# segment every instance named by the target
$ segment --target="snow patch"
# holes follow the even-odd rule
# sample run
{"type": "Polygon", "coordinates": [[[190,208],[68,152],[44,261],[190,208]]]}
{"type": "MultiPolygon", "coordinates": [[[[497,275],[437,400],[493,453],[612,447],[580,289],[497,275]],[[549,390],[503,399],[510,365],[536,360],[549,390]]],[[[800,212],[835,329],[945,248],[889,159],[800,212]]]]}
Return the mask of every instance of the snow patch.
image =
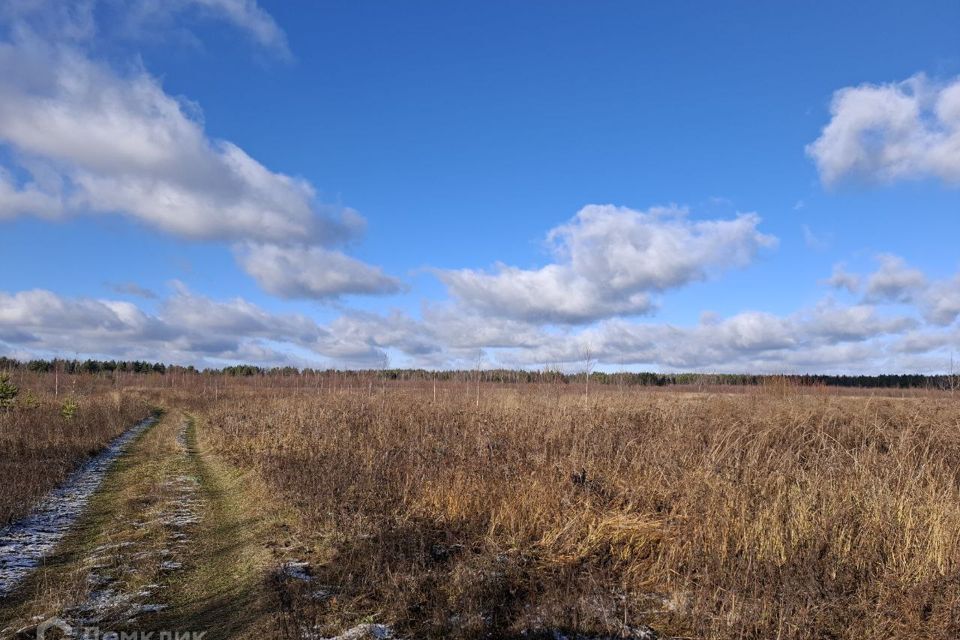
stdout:
{"type": "Polygon", "coordinates": [[[315,632],[307,631],[303,637],[312,640],[388,640],[394,637],[393,631],[389,626],[381,624],[362,624],[352,628],[341,634],[333,637],[321,636],[315,632]]]}
{"type": "Polygon", "coordinates": [[[114,440],[102,451],[87,461],[67,478],[65,483],[51,492],[24,518],[0,530],[0,599],[8,594],[47,557],[74,524],[85,508],[90,498],[100,486],[109,468],[135,438],[156,422],[156,418],[150,417],[136,424],[114,440]]]}

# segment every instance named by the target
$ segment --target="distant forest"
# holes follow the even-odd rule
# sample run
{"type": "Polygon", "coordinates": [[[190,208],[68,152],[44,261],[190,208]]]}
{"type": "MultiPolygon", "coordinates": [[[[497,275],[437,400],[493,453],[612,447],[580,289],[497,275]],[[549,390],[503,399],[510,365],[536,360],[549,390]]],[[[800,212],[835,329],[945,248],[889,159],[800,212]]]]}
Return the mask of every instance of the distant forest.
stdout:
{"type": "MultiPolygon", "coordinates": [[[[268,368],[249,365],[228,366],[218,369],[207,368],[202,370],[193,367],[143,361],[55,359],[22,361],[0,356],[0,371],[60,372],[66,374],[109,374],[114,372],[140,374],[252,377],[277,377],[310,376],[335,373],[346,378],[368,378],[373,375],[379,379],[413,381],[422,380],[453,381],[476,380],[478,375],[483,382],[510,384],[551,383],[570,383],[585,380],[586,371],[570,373],[552,369],[535,370],[513,369],[449,370],[434,371],[421,369],[322,370],[287,367],[268,368]]],[[[591,384],[630,386],[713,385],[747,386],[764,384],[773,380],[790,382],[797,385],[866,388],[901,388],[951,389],[960,387],[960,375],[893,374],[873,375],[836,375],[804,374],[766,375],[710,373],[597,372],[589,372],[591,384]]]]}

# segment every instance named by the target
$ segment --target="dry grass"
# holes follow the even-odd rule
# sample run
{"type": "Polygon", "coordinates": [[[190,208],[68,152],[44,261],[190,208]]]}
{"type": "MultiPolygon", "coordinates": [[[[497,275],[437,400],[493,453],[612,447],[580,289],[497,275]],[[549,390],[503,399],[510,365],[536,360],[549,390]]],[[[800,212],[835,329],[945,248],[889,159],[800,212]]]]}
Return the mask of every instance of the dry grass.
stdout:
{"type": "Polygon", "coordinates": [[[825,394],[801,395],[779,386],[737,396],[601,392],[585,403],[582,394],[485,390],[478,410],[470,393],[445,389],[436,405],[427,393],[397,391],[312,395],[233,392],[209,408],[202,437],[210,448],[258,477],[299,515],[299,525],[315,542],[316,583],[332,586],[332,598],[296,604],[301,619],[335,630],[373,615],[419,637],[499,637],[552,628],[615,634],[642,622],[675,636],[706,638],[937,638],[960,637],[960,407],[946,399],[839,398],[825,394]]]}
{"type": "Polygon", "coordinates": [[[116,392],[98,392],[82,395],[65,395],[55,398],[52,393],[22,388],[15,405],[11,411],[0,411],[0,476],[2,483],[0,494],[0,527],[26,513],[45,494],[63,481],[72,470],[132,425],[150,414],[150,406],[136,394],[116,392]],[[76,401],[76,412],[67,419],[62,413],[63,404],[68,400],[76,401]]]}

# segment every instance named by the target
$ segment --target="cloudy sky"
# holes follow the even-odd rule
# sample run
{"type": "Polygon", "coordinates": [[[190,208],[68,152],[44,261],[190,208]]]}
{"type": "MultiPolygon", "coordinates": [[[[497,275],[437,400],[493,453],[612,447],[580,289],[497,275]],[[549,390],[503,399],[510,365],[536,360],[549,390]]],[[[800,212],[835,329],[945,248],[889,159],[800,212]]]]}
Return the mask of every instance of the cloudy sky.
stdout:
{"type": "Polygon", "coordinates": [[[455,366],[567,367],[589,358],[607,369],[676,371],[943,372],[960,346],[960,6],[957,2],[770,3],[510,2],[269,2],[265,0],[6,0],[0,8],[0,354],[23,358],[42,356],[138,358],[213,367],[235,362],[316,367],[455,366]]]}

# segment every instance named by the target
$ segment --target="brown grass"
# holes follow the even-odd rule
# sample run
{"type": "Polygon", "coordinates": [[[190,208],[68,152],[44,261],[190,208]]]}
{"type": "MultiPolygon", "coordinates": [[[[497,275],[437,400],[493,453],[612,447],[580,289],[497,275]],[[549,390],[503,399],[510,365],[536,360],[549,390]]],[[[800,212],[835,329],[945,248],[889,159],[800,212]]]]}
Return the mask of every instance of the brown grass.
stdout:
{"type": "Polygon", "coordinates": [[[297,604],[298,615],[331,631],[372,616],[418,637],[501,637],[556,628],[593,633],[618,633],[643,622],[675,636],[706,638],[940,638],[960,636],[960,407],[946,399],[839,398],[825,394],[801,395],[777,386],[746,394],[717,395],[598,392],[585,404],[583,395],[484,389],[479,410],[467,390],[445,389],[436,405],[424,391],[266,395],[235,390],[209,409],[203,437],[211,449],[257,476],[300,516],[298,525],[313,539],[316,582],[332,587],[332,598],[297,604]]]}
{"type": "Polygon", "coordinates": [[[146,398],[198,414],[197,439],[206,466],[257,488],[256,499],[221,482],[223,510],[207,524],[245,531],[243,543],[220,531],[195,569],[196,589],[181,612],[207,611],[210,598],[226,592],[216,581],[245,586],[228,599],[237,603],[271,583],[243,558],[264,556],[254,537],[276,558],[312,561],[314,581],[299,592],[281,584],[273,607],[255,614],[279,618],[288,634],[315,624],[329,636],[366,619],[392,623],[404,637],[436,638],[527,637],[553,629],[613,635],[647,623],[669,638],[960,638],[960,407],[950,395],[927,392],[921,397],[839,396],[827,389],[797,389],[783,380],[729,394],[596,389],[585,399],[581,388],[558,385],[483,388],[478,409],[473,386],[440,385],[434,403],[432,385],[407,384],[276,388],[261,380],[220,387],[171,387],[119,393],[106,391],[102,380],[78,395],[81,409],[73,421],[62,420],[58,404],[42,393],[39,407],[0,415],[1,511],[5,519],[22,512],[87,456],[147,412],[146,398]],[[256,526],[266,511],[287,522],[256,526]]]}
{"type": "Polygon", "coordinates": [[[150,414],[150,406],[139,395],[118,392],[98,392],[86,394],[65,394],[62,390],[58,399],[51,393],[22,387],[14,408],[9,411],[0,411],[0,478],[2,482],[0,493],[0,527],[24,515],[44,495],[59,484],[86,459],[100,450],[123,431],[150,414]],[[77,403],[76,413],[69,420],[61,414],[62,405],[69,398],[77,403]]]}

